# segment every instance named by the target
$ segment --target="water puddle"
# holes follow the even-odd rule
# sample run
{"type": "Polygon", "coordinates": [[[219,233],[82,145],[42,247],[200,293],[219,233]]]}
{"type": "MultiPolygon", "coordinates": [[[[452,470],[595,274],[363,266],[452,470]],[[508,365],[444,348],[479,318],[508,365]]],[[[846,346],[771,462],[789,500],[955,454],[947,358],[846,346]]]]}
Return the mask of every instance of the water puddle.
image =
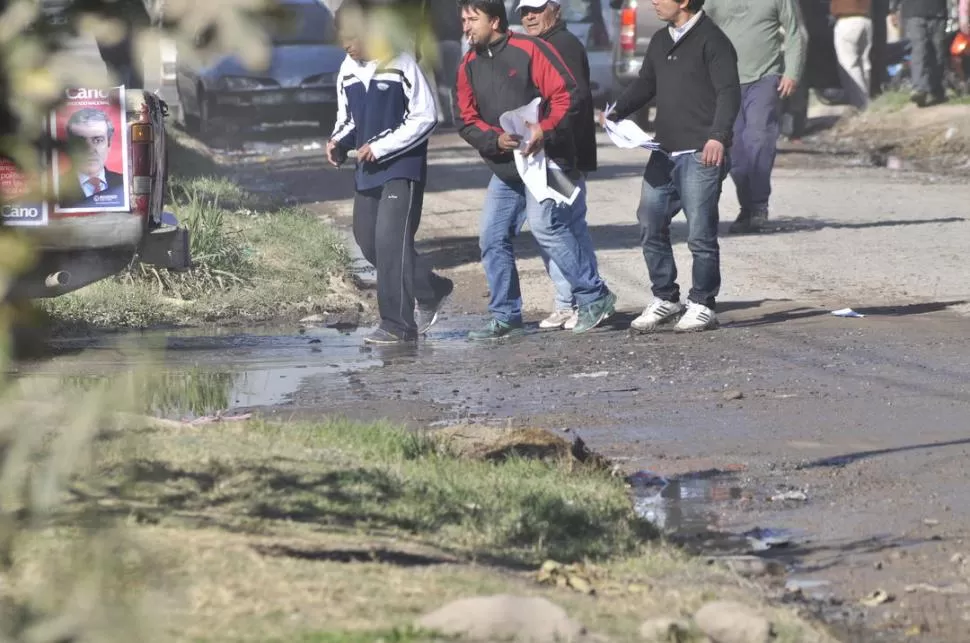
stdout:
{"type": "Polygon", "coordinates": [[[796,534],[785,529],[756,527],[743,532],[730,530],[730,511],[742,511],[745,504],[751,502],[752,494],[735,474],[719,472],[710,472],[669,478],[641,470],[629,477],[635,512],[658,528],[669,539],[697,553],[748,554],[763,554],[787,548],[795,542],[796,534]]]}
{"type": "Polygon", "coordinates": [[[351,375],[366,369],[382,366],[392,360],[417,359],[418,349],[372,350],[362,346],[362,338],[370,329],[358,329],[343,332],[327,328],[310,328],[298,332],[267,329],[213,329],[200,336],[200,330],[134,333],[107,337],[59,340],[53,341],[54,358],[32,366],[30,372],[41,377],[48,376],[82,387],[126,369],[150,366],[150,383],[140,404],[148,414],[171,419],[190,420],[219,413],[234,412],[286,403],[301,388],[311,382],[316,390],[348,389],[351,375]]]}
{"type": "Polygon", "coordinates": [[[718,526],[720,522],[716,505],[743,499],[743,491],[738,480],[731,478],[688,476],[681,478],[667,478],[647,472],[638,472],[629,478],[632,488],[635,511],[662,531],[670,533],[685,533],[707,531],[718,526]]]}

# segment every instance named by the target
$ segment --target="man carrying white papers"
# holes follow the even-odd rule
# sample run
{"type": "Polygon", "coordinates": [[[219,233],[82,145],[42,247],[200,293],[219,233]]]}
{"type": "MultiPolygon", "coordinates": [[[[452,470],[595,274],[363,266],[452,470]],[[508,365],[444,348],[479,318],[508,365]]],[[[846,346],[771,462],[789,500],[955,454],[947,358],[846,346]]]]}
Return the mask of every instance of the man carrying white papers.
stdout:
{"type": "Polygon", "coordinates": [[[719,202],[722,184],[731,166],[727,150],[732,143],[733,127],[742,102],[735,49],[726,35],[702,11],[704,0],[652,0],[657,16],[668,23],[668,28],[658,31],[651,40],[639,75],[618,100],[610,115],[601,117],[605,128],[606,119],[618,123],[656,98],[656,141],[663,154],[652,153],[645,169],[638,215],[641,228],[641,241],[655,299],[631,325],[634,330],[648,332],[679,317],[675,329],[683,332],[717,328],[715,305],[721,282],[718,236],[719,202]],[[676,266],[670,240],[670,220],[683,209],[688,225],[688,245],[693,257],[693,281],[685,309],[681,303],[676,266]]]}
{"type": "MultiPolygon", "coordinates": [[[[593,249],[579,241],[571,228],[574,207],[548,197],[549,178],[546,174],[546,198],[540,200],[533,191],[542,195],[542,175],[535,180],[531,176],[536,159],[530,158],[542,150],[546,163],[553,162],[567,176],[574,176],[578,184],[582,178],[576,167],[575,142],[569,127],[578,110],[575,80],[555,51],[543,41],[509,32],[504,0],[459,0],[464,32],[471,47],[462,62],[458,76],[458,95],[461,122],[459,134],[481,154],[494,174],[488,187],[481,219],[480,240],[483,266],[490,291],[489,311],[492,317],[486,327],[468,334],[472,340],[497,339],[523,333],[521,294],[512,243],[520,211],[525,210],[530,229],[542,252],[552,260],[569,283],[578,308],[578,321],[573,333],[588,332],[614,314],[616,298],[599,276],[593,249]],[[504,130],[500,122],[502,115],[529,105],[536,97],[541,99],[536,122],[524,122],[519,134],[504,130]],[[528,171],[531,190],[527,188],[516,162],[515,150],[522,151],[523,173],[528,171]]],[[[584,193],[565,188],[564,200],[584,199],[584,193]]]]}

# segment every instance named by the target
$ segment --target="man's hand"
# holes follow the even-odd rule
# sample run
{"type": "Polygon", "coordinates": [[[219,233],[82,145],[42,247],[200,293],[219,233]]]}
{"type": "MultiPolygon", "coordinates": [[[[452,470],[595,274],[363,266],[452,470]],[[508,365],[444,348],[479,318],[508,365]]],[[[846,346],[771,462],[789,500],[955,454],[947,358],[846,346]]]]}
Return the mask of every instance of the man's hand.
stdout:
{"type": "Polygon", "coordinates": [[[962,33],[967,36],[970,36],[970,20],[966,21],[961,20],[959,24],[959,28],[962,33]]]}
{"type": "Polygon", "coordinates": [[[357,158],[359,162],[373,162],[377,160],[369,144],[364,144],[357,152],[357,158]]]}
{"type": "Polygon", "coordinates": [[[797,90],[797,82],[789,77],[782,77],[779,83],[778,91],[781,98],[786,98],[792,95],[797,90]]]}
{"type": "Polygon", "coordinates": [[[701,161],[704,166],[719,166],[724,162],[725,149],[723,143],[717,140],[711,139],[705,145],[701,153],[701,161]]]}
{"type": "Polygon", "coordinates": [[[527,122],[526,124],[530,130],[531,136],[523,153],[527,156],[533,155],[542,149],[544,142],[544,133],[541,127],[537,124],[527,122]]]}
{"type": "Polygon", "coordinates": [[[326,150],[326,156],[329,163],[335,167],[338,167],[339,165],[337,158],[337,144],[335,140],[331,139],[327,141],[326,150]]]}
{"type": "Polygon", "coordinates": [[[498,143],[499,148],[504,151],[510,151],[518,149],[522,138],[517,135],[504,132],[499,136],[498,143]]]}

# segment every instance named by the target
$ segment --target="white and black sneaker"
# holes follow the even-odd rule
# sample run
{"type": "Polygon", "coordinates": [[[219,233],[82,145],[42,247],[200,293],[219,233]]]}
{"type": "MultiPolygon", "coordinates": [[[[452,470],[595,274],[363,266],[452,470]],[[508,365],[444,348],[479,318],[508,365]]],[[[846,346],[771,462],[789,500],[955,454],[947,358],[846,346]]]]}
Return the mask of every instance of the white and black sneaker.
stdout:
{"type": "Polygon", "coordinates": [[[718,326],[718,321],[715,312],[711,309],[701,304],[688,300],[686,311],[674,328],[675,331],[680,332],[700,331],[716,329],[718,326]]]}
{"type": "Polygon", "coordinates": [[[642,314],[631,323],[631,328],[636,331],[641,332],[649,332],[655,330],[658,326],[671,321],[684,310],[683,306],[678,302],[672,302],[655,298],[651,304],[645,308],[642,314]]]}

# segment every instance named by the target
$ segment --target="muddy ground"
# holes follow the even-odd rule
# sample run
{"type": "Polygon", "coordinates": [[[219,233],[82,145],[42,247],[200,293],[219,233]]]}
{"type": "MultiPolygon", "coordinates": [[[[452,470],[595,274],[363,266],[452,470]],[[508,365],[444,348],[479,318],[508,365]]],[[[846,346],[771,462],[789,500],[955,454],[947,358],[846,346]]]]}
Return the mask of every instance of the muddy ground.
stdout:
{"type": "MultiPolygon", "coordinates": [[[[273,328],[228,328],[164,337],[164,359],[174,368],[200,368],[237,373],[225,405],[278,417],[336,415],[362,419],[387,418],[420,427],[472,422],[546,427],[577,435],[629,472],[648,471],[672,480],[659,502],[647,503],[655,520],[696,551],[749,551],[783,560],[805,599],[849,641],[966,641],[970,626],[970,553],[970,497],[966,494],[970,445],[970,348],[965,257],[970,235],[967,217],[970,188],[963,177],[876,168],[867,152],[834,148],[821,138],[781,146],[774,190],[771,228],[764,234],[736,237],[725,234],[737,206],[730,180],[723,195],[721,330],[688,336],[667,333],[632,335],[627,326],[650,298],[634,215],[645,154],[619,150],[600,140],[600,169],[589,183],[590,223],[604,277],[619,296],[619,313],[611,324],[584,336],[534,329],[551,303],[552,291],[528,233],[517,243],[526,309],[534,331],[521,339],[485,345],[466,343],[463,333],[485,321],[487,289],[478,259],[477,222],[488,171],[454,132],[441,131],[433,142],[420,246],[458,286],[442,320],[415,349],[367,349],[360,347],[361,330],[289,323],[273,328]],[[751,534],[754,528],[773,529],[782,542],[718,536],[711,533],[751,534]],[[859,601],[881,589],[892,599],[870,608],[859,601]],[[830,311],[849,306],[865,318],[836,318],[830,311]],[[787,490],[795,500],[769,500],[787,490]]],[[[228,154],[245,186],[279,194],[347,227],[353,190],[351,170],[327,169],[314,141],[265,141],[228,154]]],[[[42,367],[53,373],[75,368],[114,368],[124,357],[103,338],[63,339],[61,356],[42,367]]],[[[673,229],[683,288],[690,287],[683,219],[673,229]]]]}

